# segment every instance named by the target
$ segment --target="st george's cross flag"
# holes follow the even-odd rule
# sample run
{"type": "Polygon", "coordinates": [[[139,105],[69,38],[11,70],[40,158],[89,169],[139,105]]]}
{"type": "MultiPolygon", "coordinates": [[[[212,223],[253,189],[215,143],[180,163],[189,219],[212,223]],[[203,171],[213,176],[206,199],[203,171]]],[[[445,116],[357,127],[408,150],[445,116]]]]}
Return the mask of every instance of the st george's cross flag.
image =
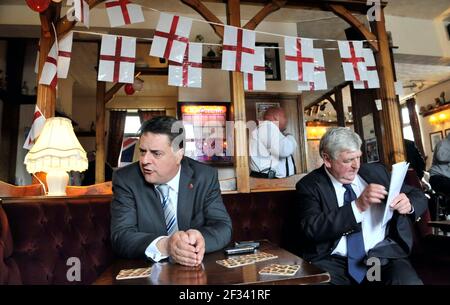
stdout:
{"type": "Polygon", "coordinates": [[[244,89],[248,91],[266,90],[265,67],[265,47],[255,47],[254,63],[253,72],[251,73],[244,73],[244,89]]]}
{"type": "Polygon", "coordinates": [[[175,62],[182,63],[187,46],[192,24],[192,19],[169,14],[165,13],[161,13],[154,36],[150,51],[150,55],[153,56],[167,59],[175,62]]]}
{"type": "Polygon", "coordinates": [[[368,48],[363,48],[363,55],[365,62],[366,68],[367,80],[359,81],[353,81],[354,89],[365,89],[380,88],[380,84],[375,60],[372,50],[368,48]]]}
{"type": "Polygon", "coordinates": [[[314,62],[313,39],[293,37],[288,37],[286,36],[284,40],[285,46],[285,74],[287,80],[293,80],[306,82],[313,81],[314,62]]]}
{"type": "Polygon", "coordinates": [[[184,56],[183,63],[169,61],[168,82],[169,85],[183,87],[190,87],[201,88],[202,80],[202,44],[198,43],[189,43],[184,56]]]}
{"type": "Polygon", "coordinates": [[[125,83],[134,83],[134,77],[136,46],[136,38],[110,35],[103,35],[100,54],[100,61],[98,75],[98,80],[101,81],[125,83]]]}
{"type": "Polygon", "coordinates": [[[367,80],[366,66],[363,51],[362,41],[338,41],[339,52],[342,61],[342,65],[344,73],[344,77],[346,81],[360,81],[367,80]]]}
{"type": "Polygon", "coordinates": [[[68,73],[71,59],[72,46],[73,38],[73,32],[71,31],[59,41],[58,45],[58,49],[57,72],[57,77],[59,78],[63,78],[63,79],[67,78],[68,73]]]}
{"type": "Polygon", "coordinates": [[[142,8],[139,4],[134,4],[128,0],[105,0],[105,5],[107,12],[108,17],[111,27],[117,27],[129,24],[144,22],[144,18],[142,8]]]}
{"type": "Polygon", "coordinates": [[[58,49],[57,42],[54,42],[54,43],[49,52],[46,58],[41,74],[39,82],[39,84],[42,84],[51,86],[52,88],[56,88],[57,82],[57,67],[58,49]]]}
{"type": "Polygon", "coordinates": [[[231,26],[225,26],[222,50],[222,63],[221,70],[232,71],[251,73],[253,70],[254,64],[255,42],[255,31],[247,30],[231,26]]]}
{"type": "Polygon", "coordinates": [[[298,82],[298,91],[310,91],[327,90],[327,84],[325,68],[323,53],[323,49],[314,49],[314,74],[313,81],[309,82],[298,82]]]}
{"type": "Polygon", "coordinates": [[[25,149],[30,150],[33,146],[41,132],[44,126],[46,120],[42,113],[37,105],[36,104],[35,111],[33,117],[31,128],[25,140],[23,147],[25,149]]]}

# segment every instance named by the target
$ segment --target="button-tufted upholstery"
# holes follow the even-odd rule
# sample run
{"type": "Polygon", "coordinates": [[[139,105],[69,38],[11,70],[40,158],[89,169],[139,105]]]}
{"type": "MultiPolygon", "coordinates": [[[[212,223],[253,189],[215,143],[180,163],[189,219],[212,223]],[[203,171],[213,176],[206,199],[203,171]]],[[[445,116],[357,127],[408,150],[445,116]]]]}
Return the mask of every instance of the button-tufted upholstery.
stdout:
{"type": "Polygon", "coordinates": [[[56,198],[42,197],[38,198],[6,199],[0,208],[1,231],[0,250],[0,283],[47,284],[88,284],[94,281],[112,261],[113,256],[110,244],[110,208],[111,196],[87,196],[75,198],[63,197],[56,198]],[[79,258],[81,270],[81,281],[69,282],[66,275],[72,265],[67,265],[67,261],[71,257],[79,258]]]}

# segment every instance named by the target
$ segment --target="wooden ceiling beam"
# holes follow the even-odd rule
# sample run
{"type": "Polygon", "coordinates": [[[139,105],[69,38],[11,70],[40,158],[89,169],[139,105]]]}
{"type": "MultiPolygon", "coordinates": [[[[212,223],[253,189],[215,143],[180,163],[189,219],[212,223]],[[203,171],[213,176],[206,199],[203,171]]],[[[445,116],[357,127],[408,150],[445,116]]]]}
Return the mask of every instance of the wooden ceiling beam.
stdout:
{"type": "MultiPolygon", "coordinates": [[[[353,13],[366,14],[368,9],[371,7],[367,5],[367,0],[287,0],[285,6],[288,8],[305,9],[320,10],[329,11],[328,5],[330,4],[341,5],[345,6],[349,11],[353,13]]],[[[240,3],[246,5],[264,5],[268,4],[271,0],[241,0],[240,3]]],[[[201,2],[221,3],[226,2],[226,0],[204,0],[201,2]]],[[[381,7],[385,7],[387,3],[383,1],[380,4],[381,7]]]]}
{"type": "Polygon", "coordinates": [[[270,14],[278,10],[284,6],[287,2],[286,0],[283,1],[279,0],[272,0],[271,2],[266,4],[250,21],[248,21],[244,28],[249,30],[253,30],[270,14]]]}
{"type": "Polygon", "coordinates": [[[340,17],[348,23],[353,27],[367,40],[371,47],[374,52],[378,52],[379,48],[377,42],[377,37],[365,27],[365,25],[354,16],[350,11],[346,9],[343,5],[329,4],[330,10],[340,17]]]}
{"type": "MultiPolygon", "coordinates": [[[[63,37],[63,36],[74,28],[77,21],[74,20],[72,21],[68,19],[66,14],[65,16],[59,19],[57,23],[56,30],[59,38],[63,37]]],[[[88,2],[90,10],[91,9],[106,0],[85,0],[88,2]]]]}
{"type": "MultiPolygon", "coordinates": [[[[200,0],[181,0],[181,2],[187,5],[193,9],[201,15],[206,21],[221,24],[223,25],[223,22],[214,15],[200,0]]],[[[224,31],[224,27],[219,25],[211,24],[210,25],[214,30],[217,35],[222,39],[223,39],[224,31]]]]}

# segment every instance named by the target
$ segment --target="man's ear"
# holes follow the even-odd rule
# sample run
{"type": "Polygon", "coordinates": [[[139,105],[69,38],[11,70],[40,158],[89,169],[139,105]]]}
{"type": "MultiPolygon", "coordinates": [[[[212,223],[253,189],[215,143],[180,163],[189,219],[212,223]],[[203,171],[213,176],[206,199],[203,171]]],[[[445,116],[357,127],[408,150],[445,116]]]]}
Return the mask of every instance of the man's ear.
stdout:
{"type": "Polygon", "coordinates": [[[176,154],[176,160],[178,166],[180,164],[182,159],[184,155],[184,148],[180,148],[180,149],[176,151],[175,156],[176,154]]]}
{"type": "Polygon", "coordinates": [[[331,158],[329,154],[325,153],[323,153],[323,160],[326,168],[331,168],[331,158]]]}

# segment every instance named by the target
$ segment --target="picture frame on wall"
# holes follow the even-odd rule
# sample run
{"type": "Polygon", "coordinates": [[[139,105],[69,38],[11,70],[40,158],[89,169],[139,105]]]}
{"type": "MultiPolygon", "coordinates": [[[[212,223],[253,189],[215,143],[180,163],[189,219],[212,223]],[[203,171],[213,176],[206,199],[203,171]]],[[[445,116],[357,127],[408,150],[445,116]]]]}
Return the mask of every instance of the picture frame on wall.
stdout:
{"type": "Polygon", "coordinates": [[[450,128],[446,129],[445,128],[444,137],[447,137],[450,133],[450,128]]]}
{"type": "Polygon", "coordinates": [[[442,131],[439,131],[435,132],[431,132],[430,135],[430,143],[431,151],[434,151],[434,149],[437,143],[442,140],[443,136],[443,135],[442,131]]]}
{"type": "Polygon", "coordinates": [[[377,139],[375,138],[370,138],[372,139],[365,140],[365,146],[367,161],[367,163],[370,163],[379,162],[379,155],[378,150],[377,139]]]}
{"type": "Polygon", "coordinates": [[[278,50],[279,45],[278,43],[256,42],[255,44],[256,46],[265,47],[265,76],[267,81],[272,81],[281,80],[280,66],[279,49],[278,50]]]}

